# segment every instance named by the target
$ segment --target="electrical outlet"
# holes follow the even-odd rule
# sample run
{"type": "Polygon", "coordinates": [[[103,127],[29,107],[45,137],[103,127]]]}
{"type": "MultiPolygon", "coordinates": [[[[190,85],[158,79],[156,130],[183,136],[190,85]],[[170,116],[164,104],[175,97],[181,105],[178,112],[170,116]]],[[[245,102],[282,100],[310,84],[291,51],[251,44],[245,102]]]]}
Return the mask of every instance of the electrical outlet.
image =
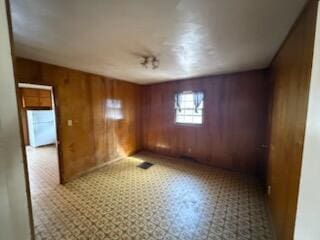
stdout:
{"type": "Polygon", "coordinates": [[[191,153],[191,148],[188,148],[188,153],[191,153]]]}
{"type": "Polygon", "coordinates": [[[271,187],[272,186],[268,185],[267,190],[267,194],[270,195],[271,195],[271,187]]]}

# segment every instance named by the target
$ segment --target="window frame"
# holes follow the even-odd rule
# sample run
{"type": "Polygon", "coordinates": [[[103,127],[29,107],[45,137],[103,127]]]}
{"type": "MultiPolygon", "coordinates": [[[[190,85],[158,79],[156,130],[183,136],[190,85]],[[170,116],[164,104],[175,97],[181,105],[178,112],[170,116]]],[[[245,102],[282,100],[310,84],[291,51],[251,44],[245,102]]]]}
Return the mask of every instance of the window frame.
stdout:
{"type": "Polygon", "coordinates": [[[189,90],[185,91],[180,91],[175,94],[185,94],[197,92],[202,92],[204,94],[204,98],[202,104],[203,105],[202,110],[202,123],[183,123],[177,122],[177,109],[175,107],[176,101],[174,97],[174,113],[175,115],[174,120],[174,124],[178,126],[184,127],[202,127],[204,124],[205,120],[204,115],[205,117],[205,92],[201,90],[197,91],[192,90],[189,90]]]}

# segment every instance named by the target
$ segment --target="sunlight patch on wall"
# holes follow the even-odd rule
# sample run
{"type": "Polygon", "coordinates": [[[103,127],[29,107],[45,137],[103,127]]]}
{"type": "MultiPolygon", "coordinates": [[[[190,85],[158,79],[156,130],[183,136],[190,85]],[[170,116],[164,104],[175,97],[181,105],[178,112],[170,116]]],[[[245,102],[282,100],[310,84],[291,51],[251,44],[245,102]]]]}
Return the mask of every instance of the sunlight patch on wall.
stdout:
{"type": "Polygon", "coordinates": [[[119,120],[123,119],[122,105],[122,101],[121,100],[113,99],[107,99],[106,104],[107,111],[106,112],[106,118],[109,119],[115,120],[119,120]]]}

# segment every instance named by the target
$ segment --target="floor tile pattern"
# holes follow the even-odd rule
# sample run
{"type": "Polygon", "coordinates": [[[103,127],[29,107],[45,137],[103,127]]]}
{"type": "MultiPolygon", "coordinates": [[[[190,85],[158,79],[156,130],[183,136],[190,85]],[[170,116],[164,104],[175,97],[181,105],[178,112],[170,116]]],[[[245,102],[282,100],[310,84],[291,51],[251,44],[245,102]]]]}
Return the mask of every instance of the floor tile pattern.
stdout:
{"type": "Polygon", "coordinates": [[[135,239],[142,240],[147,239],[186,240],[190,239],[209,240],[264,240],[273,239],[268,218],[262,187],[256,178],[238,173],[225,171],[189,161],[165,157],[148,153],[141,153],[109,165],[99,170],[86,175],[64,185],[58,185],[57,164],[54,146],[35,149],[27,147],[36,237],[38,239],[135,239]],[[141,169],[136,166],[143,161],[147,161],[156,164],[147,170],[141,169]]]}

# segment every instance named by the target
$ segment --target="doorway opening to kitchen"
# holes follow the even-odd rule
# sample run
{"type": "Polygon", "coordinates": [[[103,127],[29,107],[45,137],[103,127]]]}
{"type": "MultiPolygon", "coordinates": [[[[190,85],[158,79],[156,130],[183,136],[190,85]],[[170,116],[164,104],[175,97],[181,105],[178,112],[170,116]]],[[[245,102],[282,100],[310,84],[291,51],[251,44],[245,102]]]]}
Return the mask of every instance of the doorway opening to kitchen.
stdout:
{"type": "Polygon", "coordinates": [[[59,184],[62,183],[61,178],[59,160],[59,143],[58,138],[56,108],[53,87],[51,86],[21,83],[19,85],[20,114],[23,136],[23,141],[25,148],[30,186],[31,198],[36,201],[38,196],[45,192],[49,188],[55,187],[59,184]]]}

